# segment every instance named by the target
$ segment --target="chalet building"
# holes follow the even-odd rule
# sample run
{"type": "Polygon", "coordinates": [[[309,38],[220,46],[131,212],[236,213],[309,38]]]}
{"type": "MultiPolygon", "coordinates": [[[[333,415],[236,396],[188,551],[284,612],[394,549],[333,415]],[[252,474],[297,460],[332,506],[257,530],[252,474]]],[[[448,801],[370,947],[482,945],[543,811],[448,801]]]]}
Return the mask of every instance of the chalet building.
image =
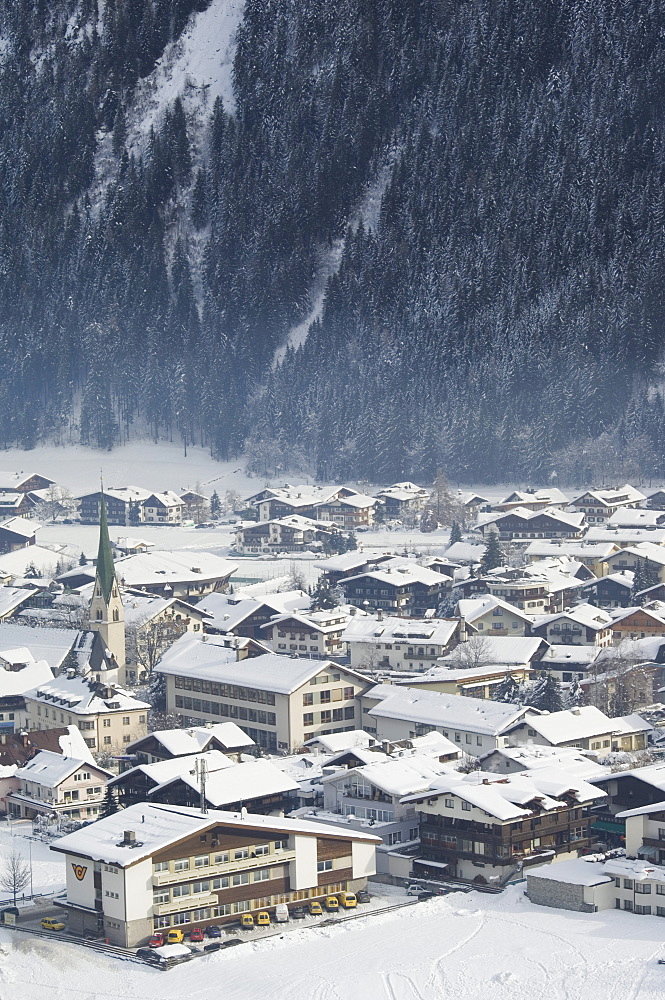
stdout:
{"type": "Polygon", "coordinates": [[[318,520],[331,522],[347,530],[352,531],[360,527],[369,527],[374,523],[376,509],[381,506],[381,501],[376,498],[361,494],[354,493],[347,496],[337,496],[317,505],[316,514],[318,520]]]}
{"type": "Polygon", "coordinates": [[[630,605],[634,574],[628,570],[621,570],[588,582],[580,590],[580,595],[585,601],[604,609],[623,608],[630,605]]]}
{"type": "Polygon", "coordinates": [[[358,729],[357,695],[367,687],[367,680],[356,672],[329,661],[266,654],[237,662],[229,657],[232,651],[218,648],[212,656],[206,643],[199,643],[201,650],[195,650],[196,640],[191,640],[186,650],[181,639],[162,659],[154,670],[165,675],[167,709],[200,724],[230,720],[236,721],[263,749],[296,751],[307,740],[322,734],[358,729]]]}
{"type": "MultiPolygon", "coordinates": [[[[136,554],[117,560],[116,567],[120,584],[124,588],[137,589],[158,595],[187,599],[200,597],[216,592],[223,592],[228,588],[230,577],[239,569],[236,563],[208,552],[180,550],[176,551],[156,551],[136,554]]],[[[70,589],[78,589],[94,580],[96,568],[89,566],[79,566],[58,576],[57,580],[70,589]]]]}
{"type": "Polygon", "coordinates": [[[344,580],[375,569],[386,562],[390,562],[395,558],[391,554],[377,555],[369,555],[356,549],[329,558],[323,561],[317,562],[317,567],[321,573],[321,577],[331,588],[336,586],[344,580]]]}
{"type": "Polygon", "coordinates": [[[435,778],[425,792],[405,796],[401,801],[418,809],[420,817],[421,850],[413,865],[415,875],[441,877],[442,868],[448,876],[470,881],[501,883],[519,868],[576,857],[588,848],[591,842],[589,827],[590,806],[606,797],[601,790],[580,778],[573,778],[564,769],[538,768],[511,774],[475,771],[468,774],[452,773],[435,778]]]}
{"type": "Polygon", "coordinates": [[[81,731],[88,747],[97,751],[108,749],[117,750],[146,734],[149,705],[132,697],[120,689],[87,681],[80,677],[60,676],[24,693],[25,709],[21,714],[21,724],[27,729],[47,729],[65,725],[76,725],[81,731]]]}
{"type": "Polygon", "coordinates": [[[570,645],[557,643],[550,645],[538,664],[538,668],[552,674],[559,682],[570,683],[575,679],[581,681],[589,675],[599,657],[604,651],[604,647],[593,645],[570,645]]]}
{"type": "Polygon", "coordinates": [[[534,715],[531,710],[507,730],[507,743],[514,746],[542,744],[552,746],[565,746],[605,752],[642,750],[646,748],[651,725],[638,715],[610,718],[593,706],[585,706],[557,712],[534,715]]]}
{"type": "Polygon", "coordinates": [[[344,592],[346,602],[365,609],[380,609],[385,613],[407,618],[421,618],[439,606],[452,582],[442,575],[405,559],[383,564],[376,569],[341,580],[339,585],[344,592]]]}
{"type": "Polygon", "coordinates": [[[454,613],[474,627],[479,634],[486,635],[503,635],[524,636],[532,621],[527,614],[497,596],[486,595],[481,597],[459,600],[454,613]]]}
{"type": "Polygon", "coordinates": [[[472,491],[468,492],[459,491],[457,495],[457,500],[467,515],[467,520],[473,520],[483,508],[489,508],[490,503],[489,499],[472,491]]]}
{"type": "Polygon", "coordinates": [[[101,810],[107,781],[112,777],[111,773],[91,761],[64,756],[60,753],[42,750],[15,772],[20,787],[6,798],[10,814],[14,817],[32,819],[39,815],[48,816],[55,814],[69,818],[90,821],[97,818],[101,810]]]}
{"type": "Polygon", "coordinates": [[[5,519],[24,518],[29,516],[33,511],[35,504],[28,494],[20,492],[2,492],[0,495],[0,519],[5,519]]]}
{"type": "Polygon", "coordinates": [[[179,599],[148,595],[139,591],[124,591],[124,612],[126,631],[126,657],[123,676],[123,683],[133,684],[146,679],[159,656],[180,637],[186,633],[203,634],[205,625],[212,617],[197,607],[179,599]]]}
{"type": "Polygon", "coordinates": [[[665,511],[665,489],[659,488],[647,496],[647,507],[652,510],[665,511]]]}
{"type": "Polygon", "coordinates": [[[595,577],[600,577],[608,573],[606,559],[620,548],[615,542],[590,542],[585,539],[580,542],[567,542],[531,541],[525,550],[525,556],[530,563],[534,563],[555,558],[563,558],[577,561],[587,567],[595,577]]]}
{"type": "Polygon", "coordinates": [[[460,618],[414,620],[382,615],[376,616],[352,616],[348,621],[341,637],[343,643],[348,647],[351,667],[361,670],[394,670],[425,671],[464,638],[476,633],[475,627],[466,625],[460,618]]]}
{"type": "Polygon", "coordinates": [[[67,912],[69,931],[80,934],[88,932],[102,935],[115,945],[131,948],[146,942],[155,930],[182,929],[237,920],[241,913],[273,908],[279,903],[296,905],[337,892],[361,889],[375,872],[375,848],[381,841],[372,834],[309,822],[241,812],[201,811],[184,807],[140,803],[54,842],[52,849],[65,856],[66,898],[61,904],[67,912]]]}
{"type": "Polygon", "coordinates": [[[210,808],[240,809],[244,806],[253,812],[263,814],[286,814],[297,807],[299,784],[268,760],[262,759],[240,763],[231,760],[218,750],[210,750],[203,753],[176,757],[172,759],[148,764],[142,763],[123,772],[109,782],[121,807],[125,808],[133,804],[148,801],[174,805],[199,806],[202,793],[210,808]]]}
{"type": "MultiPolygon", "coordinates": [[[[625,771],[619,771],[594,779],[594,783],[604,791],[607,797],[602,806],[595,810],[595,821],[599,831],[604,831],[619,837],[627,832],[625,824],[617,815],[627,810],[648,808],[658,803],[662,803],[665,798],[665,763],[659,762],[643,767],[625,771]]],[[[662,845],[663,856],[655,858],[660,863],[665,863],[665,841],[662,845]]]]}
{"type": "Polygon", "coordinates": [[[501,541],[544,539],[581,539],[584,533],[584,515],[580,513],[570,513],[551,508],[541,511],[529,511],[521,506],[505,513],[487,516],[478,527],[484,538],[492,531],[497,531],[501,541]]]}
{"type": "Polygon", "coordinates": [[[185,505],[181,497],[171,491],[167,491],[160,493],[153,493],[141,502],[141,522],[163,525],[181,525],[183,514],[186,509],[185,505]]]}
{"type": "Polygon", "coordinates": [[[296,590],[257,597],[236,595],[211,594],[203,598],[196,607],[210,616],[206,623],[206,632],[213,634],[233,634],[261,641],[265,638],[261,628],[277,615],[307,610],[312,600],[304,591],[296,590]]]}
{"type": "MultiPolygon", "coordinates": [[[[268,521],[296,514],[315,520],[333,520],[340,524],[337,518],[328,516],[325,509],[326,505],[342,499],[362,496],[350,487],[328,487],[307,485],[293,486],[286,485],[281,488],[266,488],[245,501],[246,506],[256,508],[259,521],[268,521]]],[[[373,510],[378,502],[375,498],[362,497],[361,508],[373,510]],[[364,505],[369,501],[369,509],[364,505]]],[[[351,512],[344,511],[343,517],[351,512]]]]}
{"type": "Polygon", "coordinates": [[[27,494],[34,491],[47,489],[50,486],[54,485],[54,481],[35,473],[24,473],[0,472],[0,494],[17,493],[27,494]]]}
{"type": "Polygon", "coordinates": [[[615,644],[627,639],[638,639],[653,636],[665,636],[665,605],[661,602],[652,602],[651,606],[635,607],[623,609],[619,612],[615,612],[611,626],[615,644]]]}
{"type": "Polygon", "coordinates": [[[534,619],[530,629],[531,634],[545,639],[551,644],[609,646],[613,643],[612,618],[609,613],[590,604],[584,604],[567,611],[552,615],[540,616],[534,619]]]}
{"type": "Polygon", "coordinates": [[[298,515],[289,515],[279,519],[240,526],[236,532],[235,550],[242,554],[255,554],[304,551],[310,550],[317,551],[321,549],[326,541],[338,530],[333,522],[318,521],[298,515]]]}
{"type": "Polygon", "coordinates": [[[36,544],[36,535],[39,525],[28,523],[24,517],[14,517],[0,523],[0,555],[26,548],[36,544]]]}
{"type": "Polygon", "coordinates": [[[608,557],[606,561],[609,573],[627,571],[634,572],[640,566],[653,574],[654,582],[657,578],[661,582],[665,582],[665,546],[649,543],[641,543],[633,546],[627,546],[608,557]]]}
{"type": "Polygon", "coordinates": [[[274,618],[261,628],[265,642],[276,652],[286,655],[319,659],[343,656],[346,652],[346,644],[343,640],[343,634],[349,620],[349,615],[339,608],[330,610],[281,615],[274,618]]]}
{"type": "Polygon", "coordinates": [[[621,488],[592,490],[587,491],[572,501],[570,505],[574,510],[583,513],[589,525],[604,525],[618,509],[626,507],[637,508],[646,501],[646,497],[640,491],[627,484],[621,488]]]}
{"type": "Polygon", "coordinates": [[[459,746],[469,755],[478,756],[506,743],[506,733],[532,710],[525,707],[413,688],[400,685],[377,684],[363,692],[360,697],[362,728],[368,733],[382,740],[398,741],[426,735],[433,732],[439,733],[459,746]]]}
{"type": "Polygon", "coordinates": [[[147,764],[215,750],[220,751],[228,759],[239,761],[243,753],[252,753],[257,749],[254,740],[234,723],[227,722],[203,726],[196,726],[185,729],[155,731],[128,745],[126,751],[128,757],[135,758],[138,763],[147,764]]]}
{"type": "Polygon", "coordinates": [[[518,684],[530,680],[534,673],[531,664],[517,666],[493,665],[474,667],[444,667],[434,668],[420,677],[413,677],[397,682],[413,689],[434,691],[471,698],[493,699],[507,679],[512,677],[518,684]]]}
{"type": "Polygon", "coordinates": [[[188,490],[180,494],[179,498],[184,505],[188,517],[200,518],[201,512],[209,510],[210,499],[204,495],[191,490],[188,490]]]}
{"type": "MultiPolygon", "coordinates": [[[[607,857],[603,860],[594,860],[598,854],[554,866],[544,866],[527,873],[527,896],[532,903],[586,913],[593,913],[611,908],[624,910],[639,915],[665,916],[665,868],[651,860],[646,853],[650,848],[637,849],[637,857],[634,856],[635,847],[628,848],[628,835],[625,844],[630,857],[607,857]]],[[[643,812],[649,820],[648,828],[650,833],[656,833],[665,816],[665,803],[661,803],[661,808],[643,812]]],[[[627,822],[633,823],[635,817],[626,812],[627,822]]]]}
{"type": "Polygon", "coordinates": [[[550,508],[562,510],[569,504],[569,499],[557,488],[532,491],[514,491],[498,503],[491,506],[493,510],[504,512],[518,508],[522,508],[533,512],[550,508]]]}
{"type": "Polygon", "coordinates": [[[517,573],[511,580],[510,574],[497,577],[485,578],[486,590],[493,596],[498,597],[517,608],[521,610],[526,610],[528,614],[535,614],[542,613],[547,610],[550,603],[550,595],[546,579],[539,580],[532,577],[526,577],[520,578],[517,573]]]}
{"type": "Polygon", "coordinates": [[[48,750],[54,753],[61,753],[60,738],[69,734],[69,729],[63,726],[53,730],[12,732],[0,729],[0,767],[16,765],[20,767],[42,750],[48,750]]]}
{"type": "Polygon", "coordinates": [[[99,491],[80,497],[80,511],[82,523],[96,524],[100,522],[100,507],[103,496],[106,509],[108,523],[116,525],[129,525],[142,522],[143,518],[141,504],[152,496],[151,491],[138,487],[121,487],[119,488],[105,488],[104,492],[99,491]]]}
{"type": "MultiPolygon", "coordinates": [[[[37,603],[35,599],[42,592],[39,588],[25,587],[12,587],[4,586],[0,588],[0,621],[4,621],[15,616],[20,608],[32,607],[34,603],[37,603]]],[[[52,600],[52,595],[47,590],[47,592],[52,600]]]]}
{"type": "Polygon", "coordinates": [[[376,499],[382,503],[382,512],[384,520],[400,519],[419,514],[425,506],[429,497],[429,491],[411,482],[403,482],[384,488],[376,493],[376,499]]]}

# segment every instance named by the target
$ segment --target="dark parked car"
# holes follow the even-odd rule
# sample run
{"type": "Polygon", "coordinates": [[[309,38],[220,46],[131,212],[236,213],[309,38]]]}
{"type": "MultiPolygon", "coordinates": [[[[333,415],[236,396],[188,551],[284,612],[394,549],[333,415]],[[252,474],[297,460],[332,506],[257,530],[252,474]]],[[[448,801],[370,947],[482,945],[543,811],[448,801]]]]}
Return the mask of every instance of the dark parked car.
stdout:
{"type": "Polygon", "coordinates": [[[290,911],[290,917],[293,919],[304,919],[307,915],[307,910],[303,907],[296,907],[290,911]]]}
{"type": "Polygon", "coordinates": [[[358,903],[366,903],[370,902],[371,897],[367,890],[361,889],[356,894],[356,898],[358,903]]]}
{"type": "Polygon", "coordinates": [[[221,938],[222,934],[221,929],[218,925],[211,925],[205,928],[205,932],[206,936],[210,938],[221,938]]]}
{"type": "Polygon", "coordinates": [[[156,965],[164,965],[165,959],[149,948],[139,948],[136,953],[136,956],[149,964],[156,965]]]}

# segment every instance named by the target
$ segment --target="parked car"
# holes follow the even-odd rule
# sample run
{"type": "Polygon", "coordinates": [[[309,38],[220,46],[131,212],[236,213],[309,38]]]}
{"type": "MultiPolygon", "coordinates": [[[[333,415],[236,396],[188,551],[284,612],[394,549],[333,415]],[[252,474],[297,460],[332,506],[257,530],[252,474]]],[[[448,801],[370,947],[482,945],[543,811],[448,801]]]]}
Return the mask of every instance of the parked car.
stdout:
{"type": "Polygon", "coordinates": [[[356,898],[358,903],[369,903],[371,900],[370,893],[366,890],[361,888],[356,894],[356,898]]]}
{"type": "Polygon", "coordinates": [[[304,919],[307,915],[307,910],[303,907],[296,907],[290,911],[290,917],[293,919],[304,919]]]}
{"type": "Polygon", "coordinates": [[[355,894],[350,892],[340,892],[337,897],[340,905],[345,909],[355,908],[357,905],[357,899],[355,894]]]}
{"type": "Polygon", "coordinates": [[[286,903],[280,903],[276,905],[274,918],[276,922],[287,922],[289,919],[289,911],[288,907],[286,903]]]}
{"type": "Polygon", "coordinates": [[[179,929],[172,929],[168,931],[167,938],[167,944],[181,944],[184,939],[184,932],[179,929]]]}
{"type": "Polygon", "coordinates": [[[198,927],[195,927],[190,930],[189,934],[189,938],[191,942],[195,942],[199,943],[204,941],[204,933],[202,928],[198,927]]]}
{"type": "Polygon", "coordinates": [[[271,924],[271,920],[270,915],[268,911],[260,911],[257,915],[256,922],[258,926],[268,926],[271,924]]]}
{"type": "Polygon", "coordinates": [[[329,912],[335,912],[339,910],[339,901],[336,896],[327,896],[324,903],[325,909],[329,912]]]}
{"type": "Polygon", "coordinates": [[[144,947],[137,949],[136,956],[146,962],[153,965],[161,965],[165,963],[164,957],[158,954],[149,947],[144,947]]]}
{"type": "Polygon", "coordinates": [[[40,920],[40,924],[43,929],[53,931],[63,931],[66,925],[63,921],[55,917],[46,917],[40,920]]]}
{"type": "Polygon", "coordinates": [[[222,934],[221,928],[217,925],[209,925],[205,930],[206,936],[210,938],[221,938],[222,934]]]}
{"type": "Polygon", "coordinates": [[[164,935],[162,932],[155,932],[150,939],[148,945],[149,948],[155,948],[162,947],[166,943],[164,935]]]}
{"type": "Polygon", "coordinates": [[[308,907],[310,915],[315,916],[320,916],[323,912],[322,907],[320,902],[314,900],[309,903],[308,907]]]}
{"type": "Polygon", "coordinates": [[[255,924],[253,915],[248,913],[240,915],[240,925],[242,929],[254,929],[255,924]]]}

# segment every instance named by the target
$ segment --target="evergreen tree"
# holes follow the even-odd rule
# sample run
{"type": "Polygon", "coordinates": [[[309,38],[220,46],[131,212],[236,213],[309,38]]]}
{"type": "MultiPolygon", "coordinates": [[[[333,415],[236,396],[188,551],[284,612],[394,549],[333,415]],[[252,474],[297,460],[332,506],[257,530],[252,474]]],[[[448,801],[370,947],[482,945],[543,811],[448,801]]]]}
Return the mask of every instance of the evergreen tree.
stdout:
{"type": "Polygon", "coordinates": [[[107,783],[106,787],[99,818],[104,819],[117,813],[119,808],[116,796],[113,787],[107,783]]]}
{"type": "Polygon", "coordinates": [[[529,696],[529,704],[534,708],[549,712],[557,712],[562,710],[563,706],[560,683],[552,673],[543,671],[539,674],[533,686],[531,694],[529,696]]]}
{"type": "Polygon", "coordinates": [[[462,534],[460,526],[457,521],[453,521],[451,526],[450,537],[450,545],[462,541],[462,534]]]}
{"type": "Polygon", "coordinates": [[[489,531],[487,540],[487,544],[481,559],[481,575],[487,574],[491,570],[504,565],[505,560],[505,556],[499,541],[499,537],[497,531],[489,531]]]}
{"type": "Polygon", "coordinates": [[[212,494],[210,500],[210,514],[213,519],[217,519],[221,513],[221,502],[219,496],[215,490],[212,494]]]}

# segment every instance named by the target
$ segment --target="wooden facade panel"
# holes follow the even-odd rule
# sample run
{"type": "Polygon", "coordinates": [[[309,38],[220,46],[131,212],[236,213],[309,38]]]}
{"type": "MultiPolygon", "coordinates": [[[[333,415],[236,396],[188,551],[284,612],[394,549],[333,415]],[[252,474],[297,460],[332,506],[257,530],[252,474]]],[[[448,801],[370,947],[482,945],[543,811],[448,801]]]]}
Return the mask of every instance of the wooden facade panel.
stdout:
{"type": "Polygon", "coordinates": [[[267,881],[247,884],[218,891],[219,904],[228,904],[291,891],[288,876],[278,879],[271,879],[267,881]]]}
{"type": "MultiPolygon", "coordinates": [[[[286,839],[286,835],[281,832],[273,831],[268,828],[257,830],[249,830],[245,833],[234,829],[216,828],[211,831],[189,837],[156,853],[153,858],[154,862],[163,861],[169,861],[198,854],[227,851],[269,843],[281,839],[286,839]]],[[[137,841],[140,841],[140,827],[136,832],[137,841]]]]}
{"type": "Polygon", "coordinates": [[[346,881],[352,880],[353,876],[353,871],[352,867],[341,869],[334,869],[327,872],[319,873],[318,878],[318,882],[319,886],[324,886],[346,881]]]}
{"type": "Polygon", "coordinates": [[[319,837],[317,840],[317,861],[330,860],[350,856],[351,850],[351,844],[349,840],[343,840],[335,838],[325,838],[319,837]]]}

